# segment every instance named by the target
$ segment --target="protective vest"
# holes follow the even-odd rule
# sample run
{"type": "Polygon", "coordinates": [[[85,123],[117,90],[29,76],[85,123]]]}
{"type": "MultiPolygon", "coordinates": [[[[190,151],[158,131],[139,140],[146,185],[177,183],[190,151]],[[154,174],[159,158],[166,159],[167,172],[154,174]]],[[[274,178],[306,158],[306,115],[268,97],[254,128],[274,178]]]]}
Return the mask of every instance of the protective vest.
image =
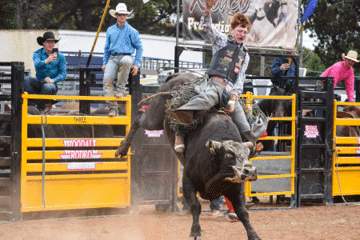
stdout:
{"type": "Polygon", "coordinates": [[[230,42],[226,47],[222,48],[216,52],[212,59],[208,72],[208,76],[217,76],[227,80],[233,83],[235,83],[242,64],[245,58],[246,54],[246,49],[241,45],[237,44],[230,42]]]}

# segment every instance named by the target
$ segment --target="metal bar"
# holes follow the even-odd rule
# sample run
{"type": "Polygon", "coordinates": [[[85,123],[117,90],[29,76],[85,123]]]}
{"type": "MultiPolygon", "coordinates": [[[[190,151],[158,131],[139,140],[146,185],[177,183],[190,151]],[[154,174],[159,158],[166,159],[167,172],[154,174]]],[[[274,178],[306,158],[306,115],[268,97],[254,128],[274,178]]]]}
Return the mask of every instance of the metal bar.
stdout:
{"type": "MultiPolygon", "coordinates": [[[[10,168],[11,172],[11,179],[12,183],[11,192],[11,196],[12,200],[11,209],[12,214],[11,219],[13,221],[18,221],[22,220],[21,205],[21,170],[22,172],[21,163],[22,149],[21,122],[23,113],[21,103],[21,95],[23,91],[24,73],[24,62],[11,62],[11,98],[12,96],[11,103],[12,106],[11,111],[11,160],[11,164],[10,168]]],[[[27,105],[27,101],[25,101],[27,105]]]]}
{"type": "Polygon", "coordinates": [[[91,61],[91,58],[97,41],[99,34],[101,30],[102,25],[107,12],[108,6],[109,8],[110,0],[107,0],[106,6],[105,6],[101,21],[98,28],[96,36],[94,40],[94,42],[88,59],[87,62],[86,66],[88,67],[91,61]]]}

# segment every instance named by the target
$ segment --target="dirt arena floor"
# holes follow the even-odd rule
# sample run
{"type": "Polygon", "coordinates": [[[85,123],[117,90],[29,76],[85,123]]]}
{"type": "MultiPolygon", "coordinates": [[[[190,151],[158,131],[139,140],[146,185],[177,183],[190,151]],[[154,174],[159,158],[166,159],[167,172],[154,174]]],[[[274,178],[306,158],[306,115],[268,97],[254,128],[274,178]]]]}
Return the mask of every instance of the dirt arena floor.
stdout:
{"type": "MultiPolygon", "coordinates": [[[[0,240],[87,240],[97,239],[106,240],[180,240],[189,239],[190,228],[192,221],[191,215],[183,213],[164,213],[155,211],[154,205],[140,206],[138,214],[119,214],[113,215],[69,218],[65,217],[55,219],[29,220],[0,224],[0,240]]],[[[340,239],[345,240],[360,239],[360,205],[353,204],[349,206],[340,205],[330,206],[303,206],[297,209],[273,210],[249,210],[250,219],[254,228],[263,240],[273,240],[324,239],[329,240],[340,239]]],[[[245,230],[240,222],[224,218],[211,216],[210,212],[203,212],[200,217],[200,222],[202,229],[202,240],[247,239],[245,230]]],[[[208,209],[208,202],[202,202],[203,209],[208,209]]]]}

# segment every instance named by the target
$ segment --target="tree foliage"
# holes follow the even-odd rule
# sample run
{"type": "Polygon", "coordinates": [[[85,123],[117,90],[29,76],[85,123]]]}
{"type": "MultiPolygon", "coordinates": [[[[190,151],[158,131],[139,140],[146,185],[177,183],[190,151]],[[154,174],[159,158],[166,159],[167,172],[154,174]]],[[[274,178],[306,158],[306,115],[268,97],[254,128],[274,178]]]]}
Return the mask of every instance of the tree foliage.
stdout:
{"type": "Polygon", "coordinates": [[[12,0],[2,0],[0,3],[0,29],[15,29],[17,28],[16,19],[16,13],[17,9],[15,5],[12,0]]]}
{"type": "MultiPolygon", "coordinates": [[[[342,1],[334,0],[319,0],[314,13],[308,20],[306,20],[304,28],[309,30],[312,32],[311,36],[316,36],[320,42],[315,46],[314,53],[320,58],[321,62],[328,68],[338,61],[342,61],[342,53],[347,54],[349,50],[354,50],[360,53],[360,7],[359,0],[346,0],[342,1]]],[[[360,64],[355,64],[354,67],[355,75],[360,75],[360,64]]],[[[302,0],[303,7],[305,6],[308,0],[302,0]]]]}
{"type": "MultiPolygon", "coordinates": [[[[74,0],[70,1],[66,0],[19,0],[15,1],[7,0],[3,0],[0,4],[0,29],[61,29],[74,30],[97,31],[101,21],[107,0],[74,0]]],[[[176,13],[176,8],[177,0],[153,0],[145,4],[140,0],[123,0],[129,11],[133,10],[133,13],[127,21],[141,33],[161,35],[175,36],[176,30],[175,25],[170,23],[170,16],[176,13]]],[[[102,31],[106,31],[109,26],[116,23],[116,19],[109,14],[109,9],[116,9],[117,1],[110,1],[102,26],[102,31]]]]}
{"type": "Polygon", "coordinates": [[[327,68],[322,62],[319,56],[314,53],[315,52],[306,48],[303,48],[303,54],[302,63],[302,67],[307,69],[307,76],[312,76],[317,77],[321,75],[327,68]]]}
{"type": "Polygon", "coordinates": [[[141,33],[145,33],[150,34],[157,35],[176,36],[176,29],[175,25],[171,23],[170,18],[171,15],[176,14],[177,8],[177,0],[153,0],[145,4],[139,4],[134,6],[134,17],[131,19],[129,19],[129,23],[141,33]]]}

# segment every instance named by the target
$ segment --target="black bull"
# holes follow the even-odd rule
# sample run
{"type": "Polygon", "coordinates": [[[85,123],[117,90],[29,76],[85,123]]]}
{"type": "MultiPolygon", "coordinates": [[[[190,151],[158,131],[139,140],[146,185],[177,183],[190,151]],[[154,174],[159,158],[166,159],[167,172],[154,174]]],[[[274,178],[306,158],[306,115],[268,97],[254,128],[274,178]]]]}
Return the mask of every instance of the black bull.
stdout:
{"type": "MultiPolygon", "coordinates": [[[[184,165],[183,180],[183,194],[191,210],[193,221],[190,235],[191,239],[200,239],[201,234],[201,230],[199,222],[199,216],[201,212],[201,206],[196,196],[197,192],[205,199],[213,200],[223,195],[229,199],[232,204],[237,215],[245,227],[249,239],[260,239],[253,228],[250,223],[248,214],[245,207],[244,181],[250,180],[256,180],[257,176],[256,170],[250,163],[248,159],[252,143],[241,143],[241,137],[236,126],[226,114],[211,111],[204,115],[202,123],[188,134],[185,140],[186,148],[184,154],[176,153],[180,161],[184,165]]],[[[131,141],[139,127],[150,130],[158,130],[165,129],[170,141],[171,145],[174,146],[174,134],[169,119],[165,113],[166,108],[165,105],[166,101],[171,99],[171,95],[166,93],[182,84],[195,79],[195,76],[191,74],[181,74],[169,80],[160,88],[158,92],[165,92],[165,94],[159,94],[153,98],[146,111],[141,111],[136,117],[126,138],[124,139],[116,152],[116,156],[123,156],[127,154],[131,141]]]]}

